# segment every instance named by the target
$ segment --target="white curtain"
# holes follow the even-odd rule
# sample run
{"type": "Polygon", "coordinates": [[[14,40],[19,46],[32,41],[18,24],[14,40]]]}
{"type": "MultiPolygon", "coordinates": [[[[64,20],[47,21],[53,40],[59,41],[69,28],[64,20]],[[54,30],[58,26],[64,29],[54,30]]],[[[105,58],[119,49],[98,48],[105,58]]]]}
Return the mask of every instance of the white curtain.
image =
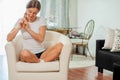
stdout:
{"type": "Polygon", "coordinates": [[[41,0],[41,4],[42,6],[41,10],[40,15],[45,17],[47,22],[47,27],[51,29],[52,28],[68,28],[69,26],[69,0],[41,0]]]}

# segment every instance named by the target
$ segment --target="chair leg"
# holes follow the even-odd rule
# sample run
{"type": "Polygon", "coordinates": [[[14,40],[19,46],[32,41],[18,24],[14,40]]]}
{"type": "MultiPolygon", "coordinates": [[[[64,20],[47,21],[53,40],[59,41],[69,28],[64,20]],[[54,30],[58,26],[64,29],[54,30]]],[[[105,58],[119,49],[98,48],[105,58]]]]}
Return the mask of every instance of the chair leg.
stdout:
{"type": "Polygon", "coordinates": [[[72,45],[72,52],[70,57],[71,61],[73,59],[73,55],[75,51],[74,49],[74,45],[72,45]]]}
{"type": "Polygon", "coordinates": [[[90,52],[89,49],[88,45],[86,46],[89,54],[92,59],[94,59],[94,58],[90,52]]]}
{"type": "Polygon", "coordinates": [[[76,48],[75,53],[78,54],[79,52],[78,45],[76,45],[76,48]]]}
{"type": "Polygon", "coordinates": [[[83,56],[84,54],[87,58],[87,54],[85,52],[86,46],[83,46],[83,56]]]}
{"type": "Polygon", "coordinates": [[[120,80],[120,64],[118,63],[114,63],[113,66],[113,80],[120,80]]]}
{"type": "Polygon", "coordinates": [[[103,68],[98,67],[98,77],[97,75],[98,80],[103,80],[103,68]]]}
{"type": "Polygon", "coordinates": [[[103,68],[98,67],[98,72],[103,73],[103,68]]]}
{"type": "Polygon", "coordinates": [[[94,58],[91,53],[87,44],[87,49],[89,54],[92,59],[94,59],[94,58]]]}

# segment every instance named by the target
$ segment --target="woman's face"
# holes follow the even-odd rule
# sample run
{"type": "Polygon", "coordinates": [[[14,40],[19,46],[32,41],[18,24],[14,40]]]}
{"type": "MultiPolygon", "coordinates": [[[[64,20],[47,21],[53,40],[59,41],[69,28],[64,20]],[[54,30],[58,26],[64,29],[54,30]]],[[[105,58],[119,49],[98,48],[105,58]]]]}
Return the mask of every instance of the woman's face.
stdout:
{"type": "Polygon", "coordinates": [[[28,8],[26,11],[26,17],[29,22],[32,22],[36,20],[36,16],[39,11],[37,8],[28,8]]]}

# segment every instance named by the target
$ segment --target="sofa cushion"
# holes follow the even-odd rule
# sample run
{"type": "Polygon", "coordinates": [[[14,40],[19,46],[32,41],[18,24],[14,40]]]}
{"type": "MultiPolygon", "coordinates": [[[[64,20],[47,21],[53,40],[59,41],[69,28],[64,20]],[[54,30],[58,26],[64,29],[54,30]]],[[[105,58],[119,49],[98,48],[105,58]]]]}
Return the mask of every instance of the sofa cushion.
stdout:
{"type": "Polygon", "coordinates": [[[16,70],[18,71],[31,72],[38,72],[43,71],[41,72],[48,71],[46,72],[53,71],[59,71],[60,67],[59,69],[59,61],[57,60],[55,61],[50,62],[46,62],[32,63],[28,63],[22,62],[20,61],[16,63],[16,70]]]}
{"type": "Polygon", "coordinates": [[[115,31],[114,29],[107,28],[106,31],[105,41],[104,46],[102,49],[112,49],[114,39],[114,35],[115,31]]]}
{"type": "Polygon", "coordinates": [[[114,52],[119,51],[120,53],[120,30],[118,29],[116,29],[115,32],[114,40],[112,50],[111,48],[111,52],[114,52]]]}

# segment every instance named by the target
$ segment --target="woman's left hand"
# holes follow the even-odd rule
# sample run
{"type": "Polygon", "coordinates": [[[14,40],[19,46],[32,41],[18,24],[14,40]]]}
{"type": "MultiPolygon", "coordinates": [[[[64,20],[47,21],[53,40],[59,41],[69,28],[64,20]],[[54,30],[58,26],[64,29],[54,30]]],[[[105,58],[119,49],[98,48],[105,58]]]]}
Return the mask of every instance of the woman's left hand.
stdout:
{"type": "Polygon", "coordinates": [[[23,30],[24,28],[27,32],[28,29],[30,29],[28,21],[24,18],[23,21],[24,19],[24,25],[23,30]]]}

